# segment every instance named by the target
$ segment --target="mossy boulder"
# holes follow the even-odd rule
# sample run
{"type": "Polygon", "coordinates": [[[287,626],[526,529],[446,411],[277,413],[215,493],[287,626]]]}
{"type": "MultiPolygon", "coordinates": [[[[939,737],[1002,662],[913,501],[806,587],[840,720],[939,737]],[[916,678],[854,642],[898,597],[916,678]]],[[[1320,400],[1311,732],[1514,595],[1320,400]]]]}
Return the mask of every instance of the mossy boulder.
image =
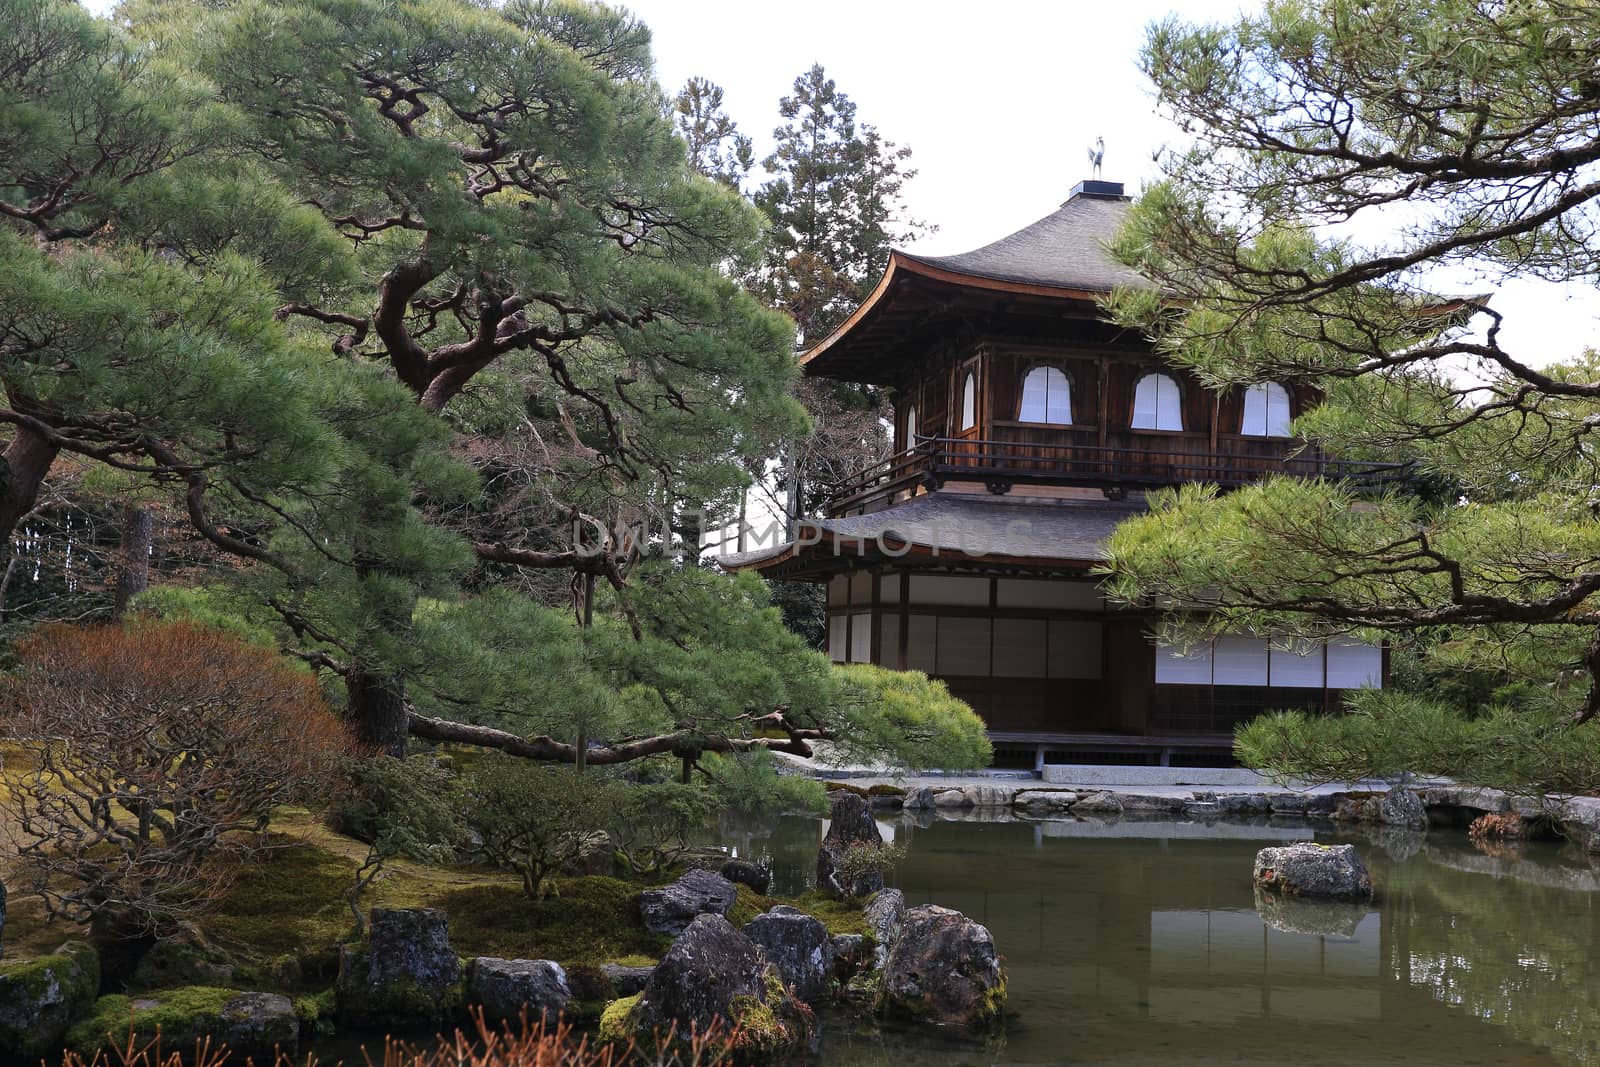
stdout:
{"type": "Polygon", "coordinates": [[[336,990],[340,1024],[374,1028],[408,1028],[447,1021],[458,1015],[465,1003],[464,973],[449,940],[447,916],[436,909],[393,909],[373,908],[368,942],[342,947],[336,990]]]}
{"type": "Polygon", "coordinates": [[[631,1007],[619,1000],[602,1015],[602,1034],[613,1040],[636,1038],[647,1042],[675,1027],[678,1034],[705,1030],[718,1020],[736,1027],[741,1034],[740,1051],[747,1054],[769,1054],[804,1043],[810,1035],[811,1012],[787,990],[779,973],[756,944],[720,915],[704,914],[694,920],[660,962],[631,1007]]]}
{"type": "Polygon", "coordinates": [[[0,962],[0,1058],[21,1057],[35,1059],[59,1046],[71,1023],[93,1006],[100,982],[99,959],[92,947],[77,941],[62,946],[54,955],[0,962]]]}
{"type": "Polygon", "coordinates": [[[270,1055],[276,1050],[292,1051],[299,1042],[300,1020],[293,1002],[283,995],[204,986],[191,986],[132,995],[115,994],[98,998],[91,1013],[66,1031],[65,1046],[84,1055],[125,1044],[132,1028],[141,1042],[154,1039],[159,1031],[164,1049],[176,1052],[193,1047],[200,1040],[226,1046],[235,1058],[270,1055]]]}
{"type": "Polygon", "coordinates": [[[930,905],[905,910],[902,927],[884,965],[878,992],[878,1008],[885,1014],[949,1027],[976,1029],[996,1024],[1002,1016],[1006,998],[1006,980],[988,928],[951,909],[930,905]]]}
{"type": "Polygon", "coordinates": [[[223,986],[233,984],[238,965],[222,950],[209,941],[199,927],[192,923],[179,923],[177,928],[163,935],[140,960],[132,975],[130,986],[134,990],[170,988],[193,985],[223,986]]]}

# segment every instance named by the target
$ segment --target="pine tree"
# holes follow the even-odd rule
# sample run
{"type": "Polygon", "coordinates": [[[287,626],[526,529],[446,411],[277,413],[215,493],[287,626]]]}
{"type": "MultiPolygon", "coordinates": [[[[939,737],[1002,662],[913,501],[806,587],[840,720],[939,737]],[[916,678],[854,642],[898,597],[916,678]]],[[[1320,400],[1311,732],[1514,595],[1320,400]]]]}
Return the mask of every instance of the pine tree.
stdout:
{"type": "MultiPolygon", "coordinates": [[[[1600,357],[1514,347],[1491,296],[1443,297],[1434,270],[1463,267],[1506,280],[1545,278],[1591,285],[1599,275],[1600,103],[1594,76],[1600,33],[1591,5],[1557,0],[1494,6],[1460,0],[1306,0],[1276,5],[1231,25],[1192,27],[1174,19],[1152,27],[1141,59],[1163,105],[1197,140],[1137,203],[1114,251],[1154,283],[1111,302],[1118,320],[1153,331],[1165,353],[1217,387],[1267,380],[1307,383],[1327,397],[1295,429],[1337,457],[1411,462],[1417,476],[1410,490],[1363,500],[1340,482],[1280,480],[1226,495],[1196,489],[1165,497],[1111,541],[1115,589],[1122,597],[1206,610],[1213,629],[1389,632],[1421,650],[1434,675],[1492,668],[1511,689],[1454,711],[1485,721],[1470,747],[1465,729],[1441,729],[1436,686],[1364,696],[1358,720],[1301,724],[1275,738],[1271,721],[1251,734],[1255,758],[1326,773],[1330,754],[1348,753],[1356,774],[1402,751],[1412,771],[1474,772],[1511,737],[1523,769],[1487,770],[1508,785],[1527,784],[1530,766],[1556,767],[1563,720],[1584,724],[1600,713],[1600,530],[1594,519],[1595,455],[1589,437],[1600,407],[1600,357]],[[1370,746],[1337,734],[1371,727],[1370,746]]],[[[1593,736],[1568,738],[1569,747],[1593,749],[1593,736]]]]}
{"type": "Polygon", "coordinates": [[[723,108],[724,89],[704,77],[691,77],[673,100],[673,112],[676,126],[686,145],[689,165],[695,172],[722,182],[738,190],[755,164],[752,139],[738,132],[735,122],[723,108]]]}

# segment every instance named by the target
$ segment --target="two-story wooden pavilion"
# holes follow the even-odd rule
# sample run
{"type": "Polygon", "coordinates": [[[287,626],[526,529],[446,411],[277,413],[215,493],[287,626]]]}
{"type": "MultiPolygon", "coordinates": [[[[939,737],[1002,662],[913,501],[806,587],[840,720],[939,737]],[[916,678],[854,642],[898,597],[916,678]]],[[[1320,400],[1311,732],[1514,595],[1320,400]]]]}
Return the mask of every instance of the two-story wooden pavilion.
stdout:
{"type": "Polygon", "coordinates": [[[837,491],[822,518],[801,523],[795,540],[722,559],[729,569],[754,568],[774,579],[827,583],[828,643],[833,659],[920,670],[943,680],[987,720],[998,750],[1022,749],[1044,759],[1154,757],[1163,762],[1213,762],[1228,755],[1234,725],[1266,708],[1328,708],[1346,688],[1383,684],[1384,650],[1345,639],[1309,646],[1241,635],[1182,652],[1154,641],[1151,615],[1107,605],[1091,573],[1115,524],[1143,510],[1145,490],[1197,480],[1233,487],[1268,475],[1371,476],[1374,469],[1338,463],[1288,436],[1289,421],[1316,398],[1275,382],[1219,394],[1161,360],[1144,337],[1108,323],[1098,303],[1117,286],[1143,283],[1104,251],[1130,204],[1119,183],[1086,181],[1053,213],[1008,237],[959,256],[927,257],[896,251],[876,288],[839,328],[801,355],[804,373],[885,387],[894,396],[895,456],[837,491]]]}

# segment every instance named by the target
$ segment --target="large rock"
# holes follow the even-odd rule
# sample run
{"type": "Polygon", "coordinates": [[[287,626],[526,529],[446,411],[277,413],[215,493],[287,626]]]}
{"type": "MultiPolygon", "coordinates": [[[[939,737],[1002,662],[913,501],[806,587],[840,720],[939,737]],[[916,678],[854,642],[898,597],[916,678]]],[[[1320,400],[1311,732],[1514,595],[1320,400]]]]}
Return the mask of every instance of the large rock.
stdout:
{"type": "Polygon", "coordinates": [[[498,1020],[516,1020],[525,1012],[529,1021],[554,1024],[573,997],[565,971],[554,961],[479,957],[469,962],[466,992],[467,1003],[481,1007],[487,1018],[498,1020]]]}
{"type": "Polygon", "coordinates": [[[887,958],[890,949],[899,937],[902,929],[906,910],[904,895],[899,889],[883,889],[875,894],[863,910],[863,918],[867,929],[874,942],[873,967],[881,970],[887,958]]]}
{"type": "Polygon", "coordinates": [[[723,863],[718,872],[725,878],[732,882],[745,885],[757,893],[765,895],[769,890],[771,883],[771,870],[766,866],[741,860],[732,859],[723,863]]]}
{"type": "Polygon", "coordinates": [[[756,944],[720,915],[706,914],[697,917],[684,931],[653,972],[635,1004],[619,1003],[608,1009],[602,1023],[603,1037],[629,1035],[646,1041],[675,1027],[680,1036],[708,1028],[716,1019],[740,1028],[742,1053],[771,1052],[797,1044],[807,1036],[806,1011],[786,991],[779,974],[756,944]]]}
{"type": "Polygon", "coordinates": [[[1113,793],[1102,791],[1082,798],[1071,807],[1072,814],[1102,816],[1121,816],[1123,809],[1122,801],[1113,793]]]}
{"type": "Polygon", "coordinates": [[[163,1045],[172,1051],[191,1049],[199,1042],[209,1041],[212,1047],[225,1046],[237,1061],[253,1056],[270,1062],[275,1050],[292,1053],[300,1037],[300,1021],[289,998],[275,993],[245,992],[219,987],[189,986],[130,996],[110,995],[97,1000],[92,1014],[72,1027],[65,1037],[66,1046],[84,1055],[125,1045],[132,1027],[140,1044],[154,1039],[159,1031],[163,1045]]]}
{"type": "Polygon", "coordinates": [[[1255,884],[1264,891],[1282,895],[1341,900],[1370,900],[1373,891],[1369,872],[1351,844],[1328,846],[1307,842],[1259,850],[1254,864],[1253,877],[1255,884]]]}
{"type": "Polygon", "coordinates": [[[746,924],[742,931],[762,949],[765,956],[801,1000],[812,1001],[824,995],[828,990],[832,966],[829,932],[819,920],[793,907],[779,904],[746,924]]]}
{"type": "Polygon", "coordinates": [[[339,1017],[345,1022],[371,1026],[414,1026],[422,1022],[441,1022],[455,1015],[464,999],[462,966],[449,941],[447,915],[435,909],[396,909],[374,908],[372,912],[368,943],[342,947],[336,989],[339,1017]]]}
{"type": "Polygon", "coordinates": [[[227,987],[234,981],[236,966],[228,954],[210,942],[198,926],[191,922],[180,922],[171,930],[164,933],[140,960],[133,973],[132,988],[155,989],[195,986],[227,987]]]}
{"type": "Polygon", "coordinates": [[[632,966],[615,963],[604,963],[599,969],[609,983],[616,996],[623,997],[631,996],[642,991],[655,969],[654,965],[646,966],[632,966]]]}
{"type": "Polygon", "coordinates": [[[988,929],[951,909],[930,905],[906,910],[902,928],[887,957],[880,987],[879,1008],[886,1013],[943,1026],[974,1028],[992,1024],[1002,1016],[1006,995],[1005,978],[988,929]]]}
{"type": "Polygon", "coordinates": [[[70,942],[51,956],[0,961],[0,1059],[37,1059],[57,1048],[71,1023],[93,1005],[101,981],[97,955],[90,945],[70,942]]]}
{"type": "Polygon", "coordinates": [[[640,894],[639,905],[645,927],[653,932],[679,935],[699,916],[705,914],[726,915],[736,901],[736,889],[733,883],[715,872],[706,870],[690,870],[672,884],[660,888],[647,890],[640,894]]]}
{"type": "Polygon", "coordinates": [[[883,888],[884,880],[881,870],[862,871],[851,879],[840,871],[840,864],[848,850],[855,848],[882,849],[883,841],[868,803],[863,797],[839,790],[831,799],[830,824],[818,853],[817,864],[817,884],[819,889],[838,899],[867,896],[883,888]]]}
{"type": "Polygon", "coordinates": [[[1029,815],[1038,816],[1067,812],[1080,798],[1076,792],[1060,790],[1023,790],[1014,794],[1013,801],[1014,807],[1029,815]]]}

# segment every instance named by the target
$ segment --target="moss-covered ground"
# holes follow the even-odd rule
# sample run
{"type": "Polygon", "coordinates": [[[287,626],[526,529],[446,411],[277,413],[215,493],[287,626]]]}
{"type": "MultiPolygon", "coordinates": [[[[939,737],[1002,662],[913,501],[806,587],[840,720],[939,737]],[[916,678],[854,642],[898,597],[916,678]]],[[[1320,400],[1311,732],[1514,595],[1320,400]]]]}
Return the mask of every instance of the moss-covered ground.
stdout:
{"type": "MultiPolygon", "coordinates": [[[[440,908],[449,915],[451,942],[462,957],[551,958],[570,968],[614,961],[636,966],[653,964],[670,945],[672,939],[645,930],[636,905],[643,883],[608,877],[557,878],[553,895],[537,902],[524,897],[517,876],[486,868],[428,865],[400,860],[391,862],[360,900],[363,911],[375,906],[440,908]]],[[[354,919],[347,902],[355,871],[367,851],[363,843],[336,833],[307,811],[282,812],[272,826],[272,850],[243,868],[212,911],[196,918],[207,940],[237,964],[234,986],[307,997],[331,985],[340,946],[354,936],[354,919]]],[[[42,956],[83,932],[72,924],[47,922],[35,899],[14,895],[5,931],[4,957],[42,956]]],[[[865,933],[860,907],[811,894],[796,900],[781,900],[741,886],[729,919],[740,926],[777,903],[791,903],[819,917],[832,933],[865,933]]]]}

